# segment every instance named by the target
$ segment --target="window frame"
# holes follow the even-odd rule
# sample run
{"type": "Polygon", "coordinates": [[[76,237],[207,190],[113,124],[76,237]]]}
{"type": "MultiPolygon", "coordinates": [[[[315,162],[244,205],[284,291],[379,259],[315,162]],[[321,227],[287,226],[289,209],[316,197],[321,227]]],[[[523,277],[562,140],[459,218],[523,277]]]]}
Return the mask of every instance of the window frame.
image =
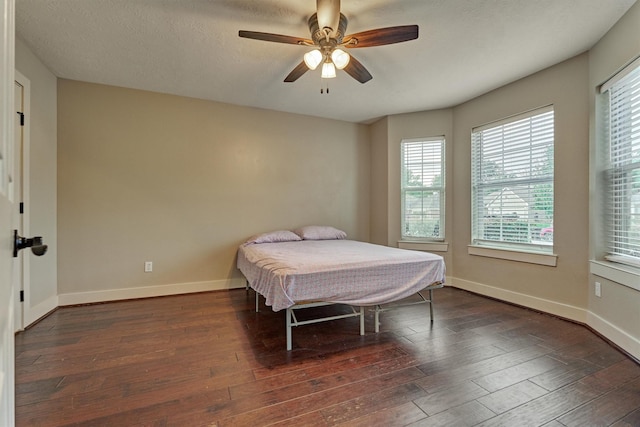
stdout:
{"type": "MultiPolygon", "coordinates": [[[[547,105],[473,128],[471,134],[471,242],[469,246],[469,254],[556,266],[556,257],[553,253],[554,249],[553,235],[550,242],[543,242],[541,238],[534,240],[538,212],[532,209],[530,201],[535,200],[536,185],[550,186],[550,196],[546,197],[545,208],[551,210],[550,220],[552,228],[554,223],[554,211],[555,173],[554,169],[555,135],[555,110],[553,105],[547,105]],[[532,174],[527,177],[502,177],[498,179],[482,179],[483,164],[490,161],[481,151],[484,137],[493,132],[509,130],[509,126],[529,120],[531,124],[533,119],[544,119],[550,112],[550,123],[546,122],[546,126],[539,129],[542,133],[551,131],[551,137],[543,138],[544,142],[537,146],[534,142],[539,135],[530,133],[523,143],[529,145],[529,156],[533,158],[534,148],[538,150],[543,147],[547,157],[545,165],[547,171],[545,176],[537,177],[532,174]],[[514,193],[512,199],[519,199],[513,187],[527,187],[526,210],[526,220],[520,222],[525,224],[526,241],[517,242],[516,240],[524,238],[522,229],[517,228],[523,224],[514,225],[510,241],[504,239],[505,215],[502,211],[499,217],[500,240],[486,238],[486,221],[480,221],[479,214],[485,219],[485,203],[487,195],[486,191],[495,186],[501,187],[501,194],[507,190],[514,193]],[[532,254],[523,257],[519,253],[532,254]]],[[[498,138],[494,137],[492,142],[505,151],[505,145],[513,144],[512,140],[505,139],[503,132],[498,138]]],[[[512,163],[508,163],[509,168],[516,164],[520,157],[514,157],[512,163]]],[[[526,145],[515,148],[526,149],[526,145]]]]}
{"type": "MultiPolygon", "coordinates": [[[[402,242],[444,242],[446,237],[445,230],[445,224],[446,214],[445,210],[446,200],[446,139],[444,135],[419,138],[406,138],[401,140],[400,149],[400,197],[401,207],[400,234],[402,242]],[[405,147],[411,144],[439,144],[440,158],[440,186],[429,186],[423,185],[419,187],[408,187],[405,177],[407,160],[405,156],[405,147]],[[406,234],[406,211],[407,207],[406,194],[409,191],[428,191],[432,192],[436,191],[439,193],[438,216],[438,235],[424,236],[418,236],[406,234]]],[[[422,157],[422,164],[426,163],[422,157]]]]}
{"type": "MultiPolygon", "coordinates": [[[[631,120],[632,115],[640,115],[640,58],[637,58],[600,86],[599,95],[602,108],[598,110],[598,120],[603,129],[602,138],[598,141],[604,157],[604,184],[601,188],[601,197],[609,208],[605,210],[600,226],[602,228],[604,260],[634,269],[640,269],[640,255],[623,253],[624,239],[628,239],[634,216],[639,214],[632,212],[634,176],[640,174],[640,156],[637,160],[632,157],[634,152],[640,152],[640,119],[631,120]],[[619,104],[612,105],[612,95],[622,87],[626,89],[623,95],[634,97],[636,99],[626,99],[627,109],[612,115],[612,109],[619,109],[619,104]],[[622,115],[625,123],[618,126],[612,125],[619,122],[622,115]],[[621,138],[612,137],[612,133],[620,136],[622,132],[626,136],[621,138]],[[626,86],[630,79],[635,80],[631,87],[626,86]],[[629,188],[623,188],[620,183],[629,183],[629,188]]],[[[640,245],[632,244],[625,249],[640,253],[640,245]]]]}

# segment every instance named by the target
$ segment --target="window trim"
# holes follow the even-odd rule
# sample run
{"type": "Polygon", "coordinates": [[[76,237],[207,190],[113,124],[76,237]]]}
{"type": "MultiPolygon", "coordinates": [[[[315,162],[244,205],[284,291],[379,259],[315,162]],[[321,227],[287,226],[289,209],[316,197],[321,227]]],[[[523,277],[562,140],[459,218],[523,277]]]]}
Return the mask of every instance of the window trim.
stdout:
{"type": "Polygon", "coordinates": [[[639,291],[640,291],[640,269],[629,266],[629,265],[612,262],[596,260],[590,260],[590,274],[603,278],[639,291]]]}
{"type": "MultiPolygon", "coordinates": [[[[598,89],[598,97],[603,105],[603,109],[598,111],[597,123],[604,129],[603,135],[597,139],[597,143],[600,147],[605,149],[607,154],[602,154],[605,165],[603,169],[604,175],[609,175],[614,171],[620,173],[620,170],[629,171],[638,170],[637,161],[632,164],[636,166],[615,166],[612,162],[610,151],[612,146],[611,135],[611,90],[619,83],[632,73],[640,71],[640,56],[627,64],[602,84],[598,89]]],[[[610,246],[605,242],[610,240],[611,234],[609,229],[611,221],[620,221],[619,217],[613,217],[605,213],[597,226],[601,228],[604,241],[600,243],[604,254],[601,260],[592,260],[600,266],[600,271],[613,271],[615,276],[616,266],[620,266],[631,275],[637,275],[636,271],[640,271],[640,258],[610,252],[610,246]],[[606,269],[602,266],[614,266],[606,269]]],[[[611,197],[613,192],[607,179],[605,179],[599,195],[604,201],[611,197]]]]}
{"type": "Polygon", "coordinates": [[[640,68],[640,56],[632,61],[626,65],[611,77],[600,85],[599,92],[601,94],[603,94],[610,89],[614,85],[636,69],[636,68],[640,68]]]}
{"type": "Polygon", "coordinates": [[[520,250],[473,245],[468,245],[468,254],[471,255],[487,257],[526,263],[535,264],[553,267],[557,267],[557,255],[554,253],[545,253],[520,250]]]}
{"type": "MultiPolygon", "coordinates": [[[[481,239],[476,236],[476,217],[477,213],[474,207],[475,191],[475,185],[473,169],[476,167],[474,163],[474,134],[522,120],[550,112],[554,113],[553,124],[554,133],[553,146],[555,153],[555,109],[553,103],[532,109],[472,128],[471,133],[471,165],[472,169],[471,180],[471,242],[468,246],[468,254],[475,255],[553,266],[557,265],[557,256],[554,252],[555,244],[547,245],[532,243],[519,243],[503,242],[481,239]],[[523,254],[522,256],[512,254],[523,254]]],[[[551,184],[555,191],[555,166],[551,184]]],[[[532,179],[527,181],[536,181],[532,179]]],[[[552,204],[555,205],[555,199],[552,204]]]]}
{"type": "MultiPolygon", "coordinates": [[[[445,225],[446,221],[446,139],[444,135],[436,135],[436,136],[413,138],[402,138],[400,145],[400,239],[398,243],[409,244],[432,243],[444,243],[446,238],[446,229],[445,225]],[[405,198],[404,175],[403,177],[405,159],[404,158],[404,144],[417,143],[422,142],[440,142],[441,160],[440,170],[441,180],[441,187],[420,187],[423,189],[438,189],[440,193],[439,220],[439,229],[441,233],[439,237],[426,237],[408,236],[404,234],[405,222],[405,198]]],[[[449,246],[438,246],[438,248],[447,250],[449,246]]]]}
{"type": "Polygon", "coordinates": [[[442,241],[425,241],[405,240],[401,240],[397,242],[398,248],[403,249],[415,250],[433,252],[448,252],[449,243],[442,241]]]}

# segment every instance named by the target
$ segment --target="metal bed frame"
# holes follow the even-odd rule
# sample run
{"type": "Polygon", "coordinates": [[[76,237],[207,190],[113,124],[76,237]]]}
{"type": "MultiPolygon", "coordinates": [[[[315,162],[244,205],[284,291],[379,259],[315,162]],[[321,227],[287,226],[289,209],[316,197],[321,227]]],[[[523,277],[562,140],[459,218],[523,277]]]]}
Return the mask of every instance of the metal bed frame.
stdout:
{"type": "Polygon", "coordinates": [[[287,344],[287,351],[292,350],[292,327],[346,318],[355,317],[360,317],[360,334],[361,336],[365,335],[364,320],[364,307],[360,306],[358,311],[354,306],[349,306],[353,312],[339,315],[324,317],[301,321],[298,321],[295,315],[295,310],[330,305],[334,305],[334,303],[322,302],[315,303],[297,304],[286,309],[286,322],[287,344]]]}
{"type": "MultiPolygon", "coordinates": [[[[329,305],[333,305],[336,303],[324,302],[311,302],[307,303],[296,304],[290,307],[286,308],[286,339],[287,351],[292,351],[292,328],[294,327],[334,320],[353,317],[360,317],[360,336],[365,335],[365,317],[365,306],[360,306],[358,311],[354,306],[349,306],[353,312],[339,315],[323,317],[299,321],[295,315],[295,310],[329,305]]],[[[433,290],[444,286],[444,282],[435,282],[417,293],[421,299],[420,301],[398,304],[394,304],[384,307],[380,304],[374,306],[374,315],[375,333],[379,333],[380,322],[379,317],[380,313],[394,309],[413,305],[429,303],[430,313],[430,320],[432,324],[434,320],[433,305],[433,290]],[[429,299],[425,298],[422,294],[424,290],[429,290],[429,299]]],[[[259,292],[255,291],[255,311],[259,313],[259,292]]],[[[248,279],[246,281],[246,287],[247,293],[251,288],[248,279]]]]}
{"type": "Polygon", "coordinates": [[[379,313],[402,307],[428,303],[430,312],[430,320],[432,324],[434,320],[433,303],[433,290],[444,286],[444,283],[440,282],[437,282],[430,285],[426,288],[416,293],[421,299],[420,301],[410,302],[399,304],[394,304],[384,307],[381,305],[375,305],[374,310],[374,321],[375,333],[379,333],[380,322],[379,317],[379,313]],[[428,290],[429,294],[429,299],[425,298],[422,293],[424,290],[428,290]]]}

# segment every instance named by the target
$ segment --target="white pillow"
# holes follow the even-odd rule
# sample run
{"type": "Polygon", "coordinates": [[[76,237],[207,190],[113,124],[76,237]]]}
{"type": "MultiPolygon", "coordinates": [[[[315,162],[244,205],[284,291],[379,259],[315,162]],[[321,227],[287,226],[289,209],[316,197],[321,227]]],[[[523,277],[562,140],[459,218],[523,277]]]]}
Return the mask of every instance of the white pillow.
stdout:
{"type": "Polygon", "coordinates": [[[286,242],[291,241],[299,241],[303,239],[300,236],[291,231],[287,230],[278,230],[276,231],[268,232],[255,235],[248,239],[243,245],[266,243],[286,242]]]}
{"type": "Polygon", "coordinates": [[[293,232],[305,240],[338,240],[345,239],[347,236],[346,232],[343,231],[330,226],[322,226],[313,225],[309,226],[305,226],[297,229],[293,232]]]}

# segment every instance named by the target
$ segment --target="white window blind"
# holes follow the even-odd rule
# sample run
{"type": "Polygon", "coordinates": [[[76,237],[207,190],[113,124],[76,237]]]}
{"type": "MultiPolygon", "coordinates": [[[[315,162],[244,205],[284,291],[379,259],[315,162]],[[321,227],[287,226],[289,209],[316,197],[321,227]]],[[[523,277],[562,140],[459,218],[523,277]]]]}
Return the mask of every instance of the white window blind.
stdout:
{"type": "Polygon", "coordinates": [[[401,144],[401,173],[402,239],[431,240],[444,240],[444,206],[445,202],[444,161],[444,153],[445,141],[443,137],[415,140],[404,140],[401,144]]]}
{"type": "Polygon", "coordinates": [[[476,128],[472,132],[472,244],[507,249],[544,252],[551,253],[553,248],[554,174],[554,108],[550,106],[476,128]]]}
{"type": "Polygon", "coordinates": [[[632,69],[626,69],[622,76],[616,76],[615,81],[607,87],[609,102],[608,116],[609,162],[607,173],[607,222],[606,227],[608,259],[614,261],[640,266],[640,66],[636,63],[632,69]]]}

